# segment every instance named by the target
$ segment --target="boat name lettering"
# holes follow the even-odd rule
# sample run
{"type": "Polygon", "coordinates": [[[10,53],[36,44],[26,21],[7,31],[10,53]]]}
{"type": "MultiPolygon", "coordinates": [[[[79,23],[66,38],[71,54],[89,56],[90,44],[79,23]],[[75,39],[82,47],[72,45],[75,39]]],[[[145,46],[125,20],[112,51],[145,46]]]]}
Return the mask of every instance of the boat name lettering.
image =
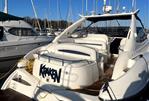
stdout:
{"type": "Polygon", "coordinates": [[[52,68],[46,67],[46,65],[41,64],[40,67],[39,76],[42,76],[44,79],[47,75],[52,77],[50,78],[54,80],[55,83],[57,81],[58,84],[60,81],[61,73],[61,69],[59,69],[59,71],[56,70],[52,68]]]}

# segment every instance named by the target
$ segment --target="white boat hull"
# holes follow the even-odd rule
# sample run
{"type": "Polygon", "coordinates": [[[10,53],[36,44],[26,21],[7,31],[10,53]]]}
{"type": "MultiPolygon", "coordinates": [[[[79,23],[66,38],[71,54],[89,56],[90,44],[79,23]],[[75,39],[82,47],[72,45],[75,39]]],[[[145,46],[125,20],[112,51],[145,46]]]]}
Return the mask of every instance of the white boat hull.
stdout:
{"type": "Polygon", "coordinates": [[[17,45],[10,45],[4,46],[0,46],[0,62],[1,66],[0,68],[0,72],[6,72],[15,65],[17,61],[21,58],[27,53],[35,48],[36,48],[49,43],[48,40],[47,42],[31,43],[23,44],[19,43],[21,44],[18,43],[17,45]]]}
{"type": "Polygon", "coordinates": [[[132,97],[136,95],[144,89],[147,85],[149,81],[149,73],[148,69],[149,57],[148,59],[149,55],[149,54],[144,54],[143,58],[142,56],[140,56],[136,57],[140,59],[135,60],[135,62],[131,68],[128,68],[131,70],[129,70],[121,76],[118,78],[114,80],[109,82],[103,86],[101,90],[100,89],[99,97],[104,100],[118,100],[127,99],[132,97]]]}

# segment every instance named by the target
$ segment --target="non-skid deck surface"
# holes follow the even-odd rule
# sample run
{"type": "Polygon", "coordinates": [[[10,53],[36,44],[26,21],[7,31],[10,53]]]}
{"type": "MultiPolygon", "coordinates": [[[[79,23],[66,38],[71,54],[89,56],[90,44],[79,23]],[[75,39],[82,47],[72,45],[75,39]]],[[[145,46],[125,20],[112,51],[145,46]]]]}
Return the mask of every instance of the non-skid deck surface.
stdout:
{"type": "Polygon", "coordinates": [[[101,79],[90,86],[83,89],[78,89],[74,90],[74,91],[82,93],[91,95],[98,96],[100,88],[101,88],[104,83],[110,80],[112,74],[113,68],[110,68],[106,69],[104,76],[101,78],[99,78],[101,79]]]}

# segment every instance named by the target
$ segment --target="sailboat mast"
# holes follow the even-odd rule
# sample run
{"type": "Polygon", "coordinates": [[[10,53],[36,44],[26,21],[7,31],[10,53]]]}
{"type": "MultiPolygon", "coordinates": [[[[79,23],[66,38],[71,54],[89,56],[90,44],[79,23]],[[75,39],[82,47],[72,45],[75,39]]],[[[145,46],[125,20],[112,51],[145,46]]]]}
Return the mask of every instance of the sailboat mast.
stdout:
{"type": "Polygon", "coordinates": [[[58,30],[60,26],[59,25],[59,7],[58,9],[59,3],[58,4],[59,0],[57,0],[57,30],[58,30]]]}
{"type": "Polygon", "coordinates": [[[88,0],[86,0],[86,15],[88,15],[88,0]]]}
{"type": "Polygon", "coordinates": [[[68,7],[68,13],[67,18],[68,26],[70,26],[73,21],[72,20],[72,3],[71,5],[72,1],[71,0],[67,1],[69,2],[69,7],[68,5],[69,9],[68,7]]]}
{"type": "Polygon", "coordinates": [[[41,32],[41,27],[39,21],[38,22],[38,18],[34,5],[33,0],[31,0],[31,2],[35,16],[36,17],[38,26],[41,32]]]}
{"type": "Polygon", "coordinates": [[[82,15],[84,15],[84,0],[82,0],[82,15]]]}
{"type": "Polygon", "coordinates": [[[98,0],[96,0],[95,9],[96,15],[98,11],[98,0]]]}
{"type": "MultiPolygon", "coordinates": [[[[49,10],[48,8],[49,14],[48,19],[49,17],[52,13],[50,12],[51,8],[51,4],[50,0],[49,0],[49,4],[48,2],[49,6],[48,6],[49,10]]],[[[48,28],[52,28],[52,23],[51,25],[52,19],[50,19],[48,23],[48,28]]]]}
{"type": "Polygon", "coordinates": [[[119,0],[117,0],[117,7],[116,10],[118,14],[119,12],[119,6],[120,8],[119,0]]]}
{"type": "Polygon", "coordinates": [[[95,12],[95,0],[93,0],[93,12],[95,12]]]}
{"type": "Polygon", "coordinates": [[[60,0],[57,0],[57,16],[58,20],[57,21],[57,25],[58,29],[61,28],[61,21],[62,19],[60,7],[60,0]]]}
{"type": "Polygon", "coordinates": [[[8,14],[8,0],[5,0],[5,2],[4,13],[8,14]]]}

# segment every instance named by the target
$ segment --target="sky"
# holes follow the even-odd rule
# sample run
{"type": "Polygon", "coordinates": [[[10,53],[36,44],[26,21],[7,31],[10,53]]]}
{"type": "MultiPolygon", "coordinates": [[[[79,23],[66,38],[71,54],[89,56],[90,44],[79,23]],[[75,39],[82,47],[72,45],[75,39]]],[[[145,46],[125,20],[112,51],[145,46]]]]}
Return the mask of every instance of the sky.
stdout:
{"type": "MultiPolygon", "coordinates": [[[[102,14],[103,0],[38,0],[33,0],[34,4],[38,17],[39,18],[44,19],[46,18],[50,20],[56,20],[58,19],[75,21],[80,18],[79,14],[83,14],[81,13],[84,12],[84,14],[89,14],[94,10],[95,12],[95,7],[96,8],[98,15],[99,13],[102,14]],[[88,6],[87,9],[87,13],[86,10],[86,1],[87,1],[88,6]],[[96,7],[95,6],[96,4],[97,8],[96,7]],[[56,2],[58,1],[58,3],[56,2]],[[83,1],[83,3],[81,2],[83,1]],[[58,5],[60,6],[57,6],[58,5]]],[[[17,16],[24,17],[28,16],[33,18],[35,15],[32,7],[31,0],[8,0],[8,9],[9,13],[17,16]]],[[[148,21],[149,23],[149,9],[148,4],[149,6],[149,0],[136,0],[137,4],[136,2],[137,9],[140,9],[139,15],[142,20],[147,27],[149,26],[148,21]]],[[[125,5],[126,9],[126,12],[131,11],[132,7],[132,0],[107,0],[107,5],[112,5],[113,9],[113,12],[116,12],[116,7],[117,2],[115,1],[120,1],[119,4],[119,10],[122,11],[122,9],[125,5]]],[[[4,7],[4,0],[0,0],[0,10],[3,11],[4,7]]]]}

